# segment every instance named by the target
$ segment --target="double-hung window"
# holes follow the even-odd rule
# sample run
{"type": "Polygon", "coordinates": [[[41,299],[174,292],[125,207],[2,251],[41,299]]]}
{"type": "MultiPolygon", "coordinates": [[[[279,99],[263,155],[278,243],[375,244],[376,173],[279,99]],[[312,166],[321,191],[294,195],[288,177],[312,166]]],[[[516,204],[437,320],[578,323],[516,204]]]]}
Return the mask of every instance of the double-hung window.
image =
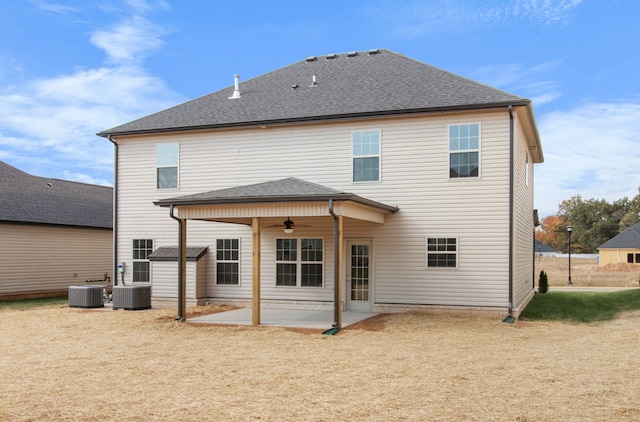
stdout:
{"type": "Polygon", "coordinates": [[[178,174],[179,152],[179,143],[163,143],[156,145],[157,184],[157,189],[171,189],[178,188],[178,174]]]}
{"type": "Polygon", "coordinates": [[[133,282],[150,282],[150,263],[148,257],[153,251],[153,239],[133,239],[133,282]]]}
{"type": "Polygon", "coordinates": [[[315,238],[288,238],[286,239],[276,239],[276,286],[304,287],[323,287],[323,239],[315,238]]]}
{"type": "Polygon", "coordinates": [[[239,239],[216,239],[216,283],[220,285],[239,285],[239,239]]]}
{"type": "Polygon", "coordinates": [[[479,177],[480,135],[480,124],[453,125],[449,127],[449,151],[450,167],[449,174],[450,178],[458,178],[479,177]]]}
{"type": "Polygon", "coordinates": [[[434,267],[447,268],[457,268],[457,260],[458,252],[457,243],[457,238],[433,238],[427,238],[427,267],[430,268],[434,267]]]}
{"type": "Polygon", "coordinates": [[[380,181],[380,130],[372,130],[370,131],[358,131],[352,133],[353,182],[380,181]]]}

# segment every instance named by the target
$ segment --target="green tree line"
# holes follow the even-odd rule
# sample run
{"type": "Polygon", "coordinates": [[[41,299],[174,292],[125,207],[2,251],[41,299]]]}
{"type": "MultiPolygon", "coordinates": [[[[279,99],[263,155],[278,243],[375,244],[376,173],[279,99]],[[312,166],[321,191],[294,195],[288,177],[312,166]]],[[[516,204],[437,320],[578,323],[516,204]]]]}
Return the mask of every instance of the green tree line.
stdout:
{"type": "Polygon", "coordinates": [[[572,226],[571,241],[571,248],[573,253],[595,253],[598,247],[621,232],[634,225],[640,221],[640,194],[631,199],[626,197],[610,203],[603,199],[590,199],[584,200],[579,194],[567,200],[562,201],[559,207],[557,215],[548,216],[543,219],[541,226],[536,233],[536,239],[553,247],[562,252],[568,252],[568,237],[567,226],[572,226]]]}

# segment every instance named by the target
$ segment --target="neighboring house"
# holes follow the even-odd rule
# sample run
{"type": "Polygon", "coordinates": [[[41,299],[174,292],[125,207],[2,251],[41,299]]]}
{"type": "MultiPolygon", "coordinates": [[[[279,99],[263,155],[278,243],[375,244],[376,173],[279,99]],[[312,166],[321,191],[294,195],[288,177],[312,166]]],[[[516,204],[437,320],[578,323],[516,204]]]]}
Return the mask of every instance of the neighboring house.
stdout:
{"type": "Polygon", "coordinates": [[[549,245],[536,240],[535,243],[535,253],[539,256],[553,256],[559,253],[560,252],[555,249],[549,245]]]}
{"type": "Polygon", "coordinates": [[[33,176],[0,161],[0,298],[34,296],[66,293],[69,286],[78,285],[100,280],[104,284],[111,279],[113,265],[112,232],[113,188],[55,179],[33,176]]]}
{"type": "Polygon", "coordinates": [[[620,233],[608,241],[601,245],[598,249],[600,265],[623,263],[633,263],[640,264],[640,222],[620,233]]]}
{"type": "Polygon", "coordinates": [[[259,323],[259,306],[333,308],[338,326],[343,309],[385,311],[430,307],[497,311],[517,315],[533,296],[533,166],[544,159],[530,101],[442,70],[388,50],[370,51],[312,57],[241,83],[236,74],[234,86],[100,133],[116,145],[117,260],[124,262],[126,282],[151,282],[153,302],[178,299],[179,313],[184,303],[223,302],[253,305],[253,324],[259,323]],[[173,269],[150,260],[160,247],[165,260],[174,260],[173,269]],[[187,268],[187,246],[193,251],[187,268]]]}

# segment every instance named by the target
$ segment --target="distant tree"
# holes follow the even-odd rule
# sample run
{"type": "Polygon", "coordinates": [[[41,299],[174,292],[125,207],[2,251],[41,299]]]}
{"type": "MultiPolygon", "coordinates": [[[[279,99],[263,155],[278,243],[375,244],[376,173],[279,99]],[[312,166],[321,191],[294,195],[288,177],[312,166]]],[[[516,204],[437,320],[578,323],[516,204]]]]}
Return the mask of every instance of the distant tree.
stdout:
{"type": "Polygon", "coordinates": [[[561,251],[566,249],[567,240],[566,237],[566,228],[567,222],[562,218],[556,215],[551,215],[544,218],[541,222],[541,226],[536,231],[535,238],[542,243],[550,245],[555,249],[561,251]]]}
{"type": "Polygon", "coordinates": [[[640,222],[640,193],[633,200],[629,201],[628,207],[626,212],[620,221],[619,232],[622,232],[634,225],[640,222]]]}
{"type": "MultiPolygon", "coordinates": [[[[581,253],[594,253],[600,245],[618,234],[624,218],[625,224],[634,221],[633,206],[634,201],[624,198],[610,203],[603,199],[598,200],[594,199],[583,200],[581,196],[577,195],[562,202],[559,207],[558,217],[566,223],[564,229],[566,233],[566,225],[571,224],[572,228],[572,252],[581,253]]],[[[639,217],[636,212],[635,217],[639,217]]]]}

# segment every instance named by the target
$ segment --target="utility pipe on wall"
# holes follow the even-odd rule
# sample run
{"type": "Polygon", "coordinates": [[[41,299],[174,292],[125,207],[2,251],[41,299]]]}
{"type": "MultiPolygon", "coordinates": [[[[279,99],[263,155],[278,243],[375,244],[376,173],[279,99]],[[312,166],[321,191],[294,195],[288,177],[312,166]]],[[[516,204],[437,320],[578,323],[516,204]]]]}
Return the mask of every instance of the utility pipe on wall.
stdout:
{"type": "Polygon", "coordinates": [[[509,119],[509,131],[510,153],[509,189],[509,264],[508,277],[509,287],[508,292],[509,298],[508,313],[509,317],[512,317],[513,309],[513,297],[514,293],[513,278],[514,250],[514,178],[514,128],[513,105],[508,105],[509,119]]]}
{"type": "Polygon", "coordinates": [[[186,321],[186,220],[178,218],[174,214],[174,205],[170,204],[170,217],[179,222],[179,257],[178,264],[179,262],[178,273],[178,315],[176,319],[182,322],[186,321]]]}
{"type": "Polygon", "coordinates": [[[112,221],[112,249],[113,257],[112,255],[113,263],[112,271],[113,277],[113,284],[114,286],[118,284],[117,270],[118,254],[118,225],[117,225],[118,207],[117,196],[118,192],[117,188],[118,184],[118,144],[113,139],[111,135],[108,135],[107,139],[114,145],[114,176],[112,221]]]}

